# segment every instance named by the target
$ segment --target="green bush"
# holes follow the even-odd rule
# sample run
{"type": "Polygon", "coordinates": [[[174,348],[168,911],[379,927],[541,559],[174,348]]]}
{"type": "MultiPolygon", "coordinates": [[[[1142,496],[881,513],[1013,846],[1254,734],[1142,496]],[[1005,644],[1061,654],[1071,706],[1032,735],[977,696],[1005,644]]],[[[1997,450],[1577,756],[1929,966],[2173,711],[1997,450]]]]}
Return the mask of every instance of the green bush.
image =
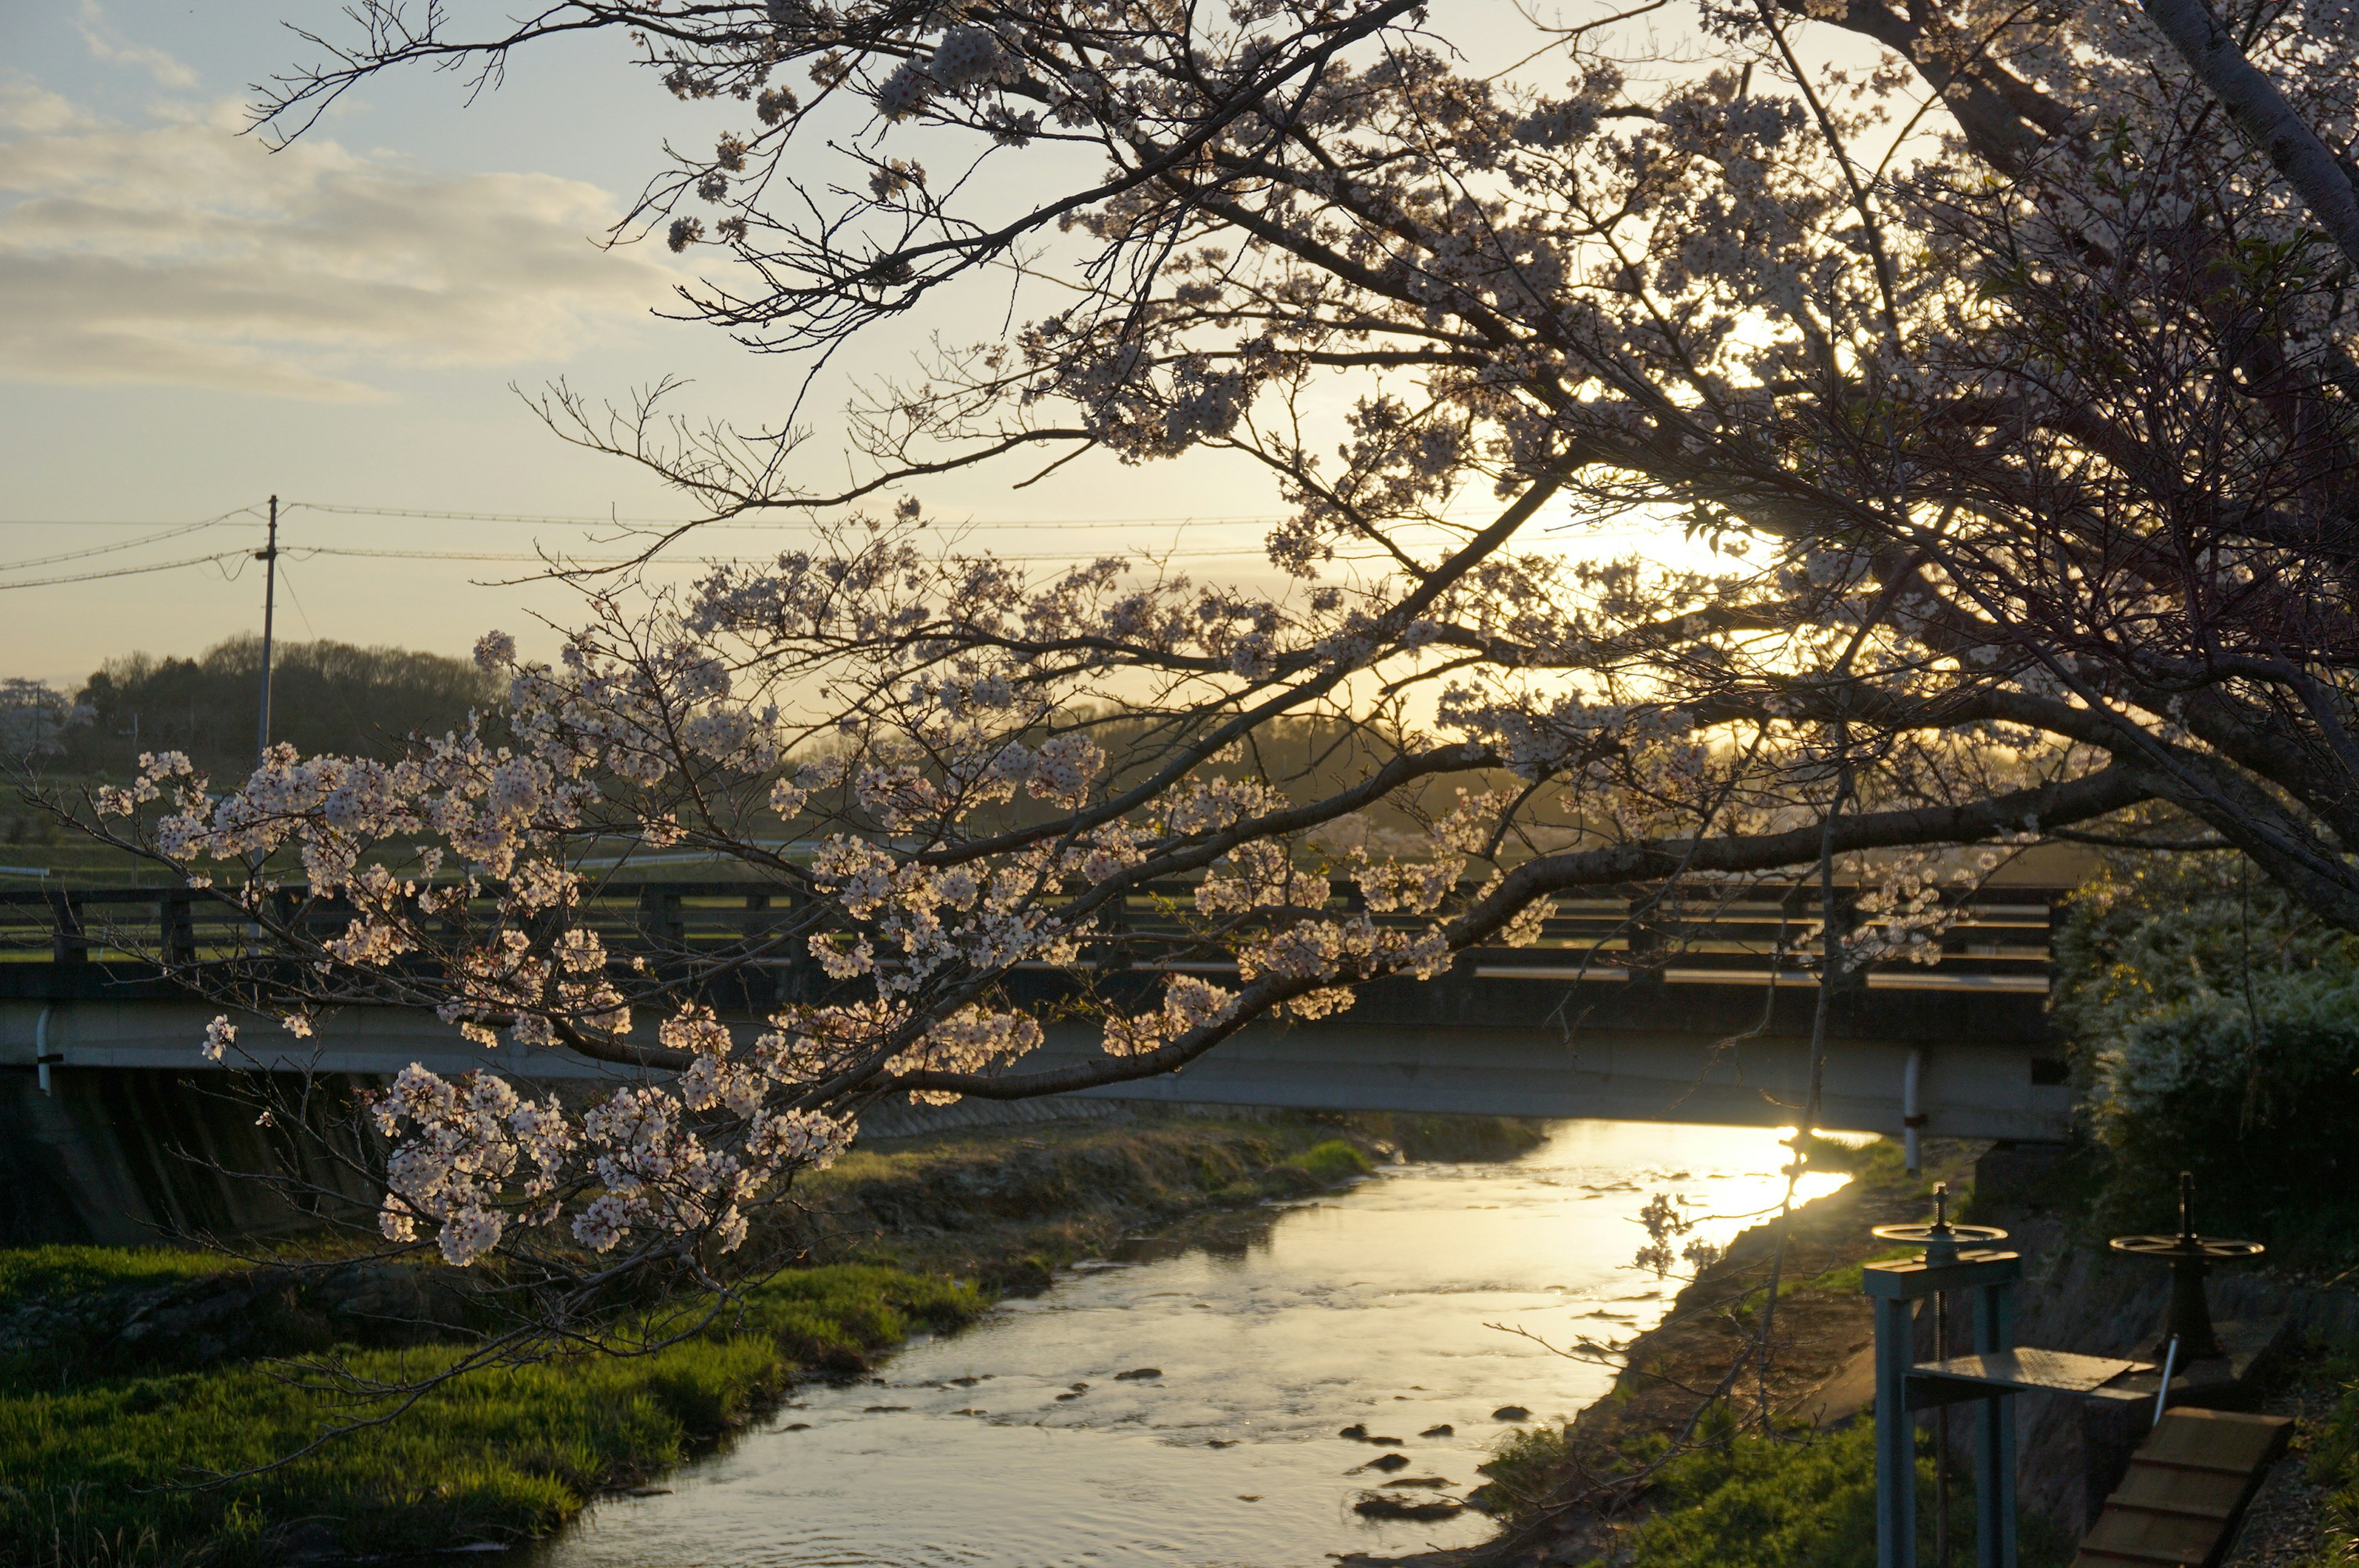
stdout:
{"type": "Polygon", "coordinates": [[[2109,1225],[2159,1229],[2174,1220],[2176,1173],[2194,1172],[2204,1227],[2245,1230],[2279,1242],[2319,1227],[2320,1208],[2351,1189],[2358,1160],[2349,1132],[2359,1113],[2359,939],[2319,924],[2236,857],[2153,857],[2119,870],[2077,895],[2059,942],[2055,1015],[2071,1043],[2082,1107],[2111,1162],[2099,1218],[2109,1225]]]}
{"type": "Polygon", "coordinates": [[[1373,1167],[1366,1156],[1353,1143],[1341,1140],[1329,1140],[1285,1159],[1281,1164],[1304,1172],[1322,1184],[1333,1184],[1371,1172],[1373,1167]]]}

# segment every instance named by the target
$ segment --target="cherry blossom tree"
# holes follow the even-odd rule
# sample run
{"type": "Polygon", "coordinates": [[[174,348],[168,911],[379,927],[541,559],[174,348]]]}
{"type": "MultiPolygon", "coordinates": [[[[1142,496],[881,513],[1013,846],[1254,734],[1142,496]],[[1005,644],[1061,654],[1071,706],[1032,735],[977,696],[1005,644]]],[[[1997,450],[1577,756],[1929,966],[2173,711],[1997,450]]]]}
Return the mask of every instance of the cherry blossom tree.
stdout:
{"type": "Polygon", "coordinates": [[[1804,875],[1867,884],[1829,970],[1915,950],[1940,914],[1938,852],[2195,819],[2331,922],[2359,929],[2359,752],[2351,736],[2358,530],[2349,203],[2359,15],[2346,0],[2151,7],[1702,0],[1689,49],[1651,50],[1646,12],[1460,24],[1406,0],[1137,4],[560,4],[474,34],[445,12],[367,0],[358,33],[264,93],[264,126],[293,135],[348,87],[411,64],[498,74],[514,50],[607,29],[700,117],[735,116],[709,154],[672,155],[614,240],[658,237],[704,272],[681,306],[805,377],[903,317],[934,325],[939,349],[911,375],[870,384],[847,416],[856,481],[818,485],[804,431],[673,416],[674,388],[607,410],[560,387],[542,407],[561,436],[655,470],[715,517],[792,510],[824,521],[812,547],[716,568],[687,590],[604,582],[553,665],[487,635],[477,657],[507,680],[502,741],[471,730],[389,763],[281,752],[224,797],[175,756],[97,803],[108,831],[242,905],[265,936],[224,992],[306,1022],[353,1002],[429,1006],[490,1052],[549,1044],[658,1075],[582,1108],[413,1070],[372,1107],[390,1146],[381,1235],[462,1264],[499,1251],[582,1279],[669,1259],[713,1280],[755,1208],[841,1147],[876,1096],[1026,1098],[1168,1073],[1256,1020],[1335,1014],[1368,979],[1438,975],[1471,945],[1533,941],[1559,895],[1637,882],[1671,900],[1804,875]],[[1287,514],[1266,540],[1280,590],[1200,581],[1144,557],[1042,570],[940,540],[925,499],[954,474],[1021,480],[1080,459],[1248,464],[1287,514]],[[773,929],[722,952],[613,954],[577,916],[593,854],[618,842],[702,849],[786,895],[773,929]],[[750,1023],[712,1011],[716,984],[780,955],[822,965],[827,992],[750,1023]],[[1096,1060],[1027,1067],[1044,1020],[1009,989],[1026,966],[1066,975],[1062,1011],[1100,1032],[1096,1060]],[[1682,567],[1584,547],[1582,534],[1637,520],[1712,547],[1682,567]],[[1234,987],[1148,964],[1177,955],[1234,958],[1234,987]],[[1127,911],[1178,881],[1169,931],[1136,932],[1127,911]],[[984,298],[1006,331],[950,337],[984,298]]]}

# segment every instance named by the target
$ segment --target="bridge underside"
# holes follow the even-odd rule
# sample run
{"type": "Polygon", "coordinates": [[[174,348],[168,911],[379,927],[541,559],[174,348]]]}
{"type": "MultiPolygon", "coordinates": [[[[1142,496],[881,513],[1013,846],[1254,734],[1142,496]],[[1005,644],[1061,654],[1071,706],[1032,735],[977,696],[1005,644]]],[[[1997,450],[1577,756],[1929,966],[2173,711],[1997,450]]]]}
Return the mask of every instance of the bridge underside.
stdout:
{"type": "MultiPolygon", "coordinates": [[[[1749,1126],[1791,1125],[1809,1094],[1809,994],[1732,998],[1723,986],[1644,999],[1617,985],[1604,1004],[1571,1010],[1533,993],[1453,1005],[1448,985],[1421,989],[1421,1005],[1364,1009],[1313,1024],[1249,1029],[1179,1073],[1084,1092],[1090,1098],[1288,1108],[1587,1118],[1749,1126]]],[[[208,1090],[230,1087],[196,1051],[212,1008],[177,999],[0,1003],[0,1242],[52,1239],[139,1240],[164,1229],[258,1230],[294,1217],[212,1168],[252,1169],[292,1156],[254,1130],[251,1107],[208,1090]],[[36,1054],[49,1057],[49,1089],[39,1087],[36,1054]]],[[[1824,1055],[1821,1126],[1897,1135],[1914,1056],[1923,1130],[1937,1136],[2058,1141],[2065,1137],[2071,1100],[2053,1046],[2023,1018],[1974,1017],[1990,999],[1950,1000],[1938,1014],[1869,997],[1847,1006],[1824,1055]]],[[[240,1042],[266,1070],[382,1078],[416,1061],[447,1075],[485,1065],[522,1077],[585,1087],[637,1075],[560,1051],[473,1048],[429,1012],[352,1009],[323,1021],[316,1038],[299,1041],[267,1020],[245,1019],[240,1042]]],[[[1095,1030],[1059,1026],[1027,1066],[1050,1066],[1097,1059],[1095,1030]]]]}
{"type": "MultiPolygon", "coordinates": [[[[1725,1047],[1691,1036],[1595,1031],[1573,1035],[1531,1031],[1450,1032],[1432,1029],[1332,1025],[1291,1031],[1247,1031],[1180,1073],[1083,1093],[1111,1098],[1313,1109],[1348,1109],[1617,1119],[1771,1127],[1793,1124],[1809,1096],[1809,1038],[1758,1036],[1725,1047]]],[[[1829,1043],[1819,1124],[1832,1130],[1899,1134],[1910,1055],[1917,1054],[1924,1130],[1930,1135],[2048,1141],[2065,1138],[2071,1106],[2060,1068],[2039,1046],[1981,1046],[1847,1039],[1829,1043]]],[[[1036,1061],[1062,1063],[1094,1054],[1093,1040],[1052,1037],[1036,1061]]]]}

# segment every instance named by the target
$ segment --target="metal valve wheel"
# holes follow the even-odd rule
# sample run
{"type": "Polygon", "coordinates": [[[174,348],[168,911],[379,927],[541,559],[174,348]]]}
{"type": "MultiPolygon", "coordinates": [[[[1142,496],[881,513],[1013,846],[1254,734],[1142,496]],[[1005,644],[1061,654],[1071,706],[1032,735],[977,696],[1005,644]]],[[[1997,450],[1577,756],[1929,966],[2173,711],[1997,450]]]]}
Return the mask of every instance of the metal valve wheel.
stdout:
{"type": "Polygon", "coordinates": [[[1962,1250],[1981,1248],[2007,1238],[2009,1232],[1997,1227],[1951,1224],[1948,1217],[1949,1197],[1946,1184],[1936,1184],[1933,1193],[1937,1211],[1932,1224],[1900,1224],[1874,1227],[1870,1234],[1884,1241],[1923,1246],[1927,1263],[1954,1262],[1962,1250]]]}
{"type": "Polygon", "coordinates": [[[2115,1253],[2169,1263],[2173,1276],[2172,1296],[2160,1334],[2148,1355],[2157,1359],[2164,1357],[2173,1338],[2179,1341],[2178,1359],[2182,1363],[2224,1356],[2212,1324],[2204,1280],[2212,1264],[2250,1260],[2264,1254],[2266,1248],[2258,1242],[2201,1236],[2195,1231],[2191,1215],[2193,1184],[2191,1173],[2181,1172],[2180,1179],[2180,1230],[2176,1235],[2152,1234],[2114,1237],[2108,1244],[2115,1253]]]}

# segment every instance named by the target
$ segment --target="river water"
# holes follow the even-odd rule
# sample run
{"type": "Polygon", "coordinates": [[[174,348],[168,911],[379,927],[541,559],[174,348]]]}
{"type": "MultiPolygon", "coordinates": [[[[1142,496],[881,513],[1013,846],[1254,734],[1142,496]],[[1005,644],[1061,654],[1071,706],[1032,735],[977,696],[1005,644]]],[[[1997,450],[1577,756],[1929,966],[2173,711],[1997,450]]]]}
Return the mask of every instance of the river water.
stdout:
{"type": "MultiPolygon", "coordinates": [[[[820,1568],[1317,1568],[1333,1554],[1469,1544],[1490,1532],[1480,1513],[1429,1521],[1370,1521],[1351,1506],[1373,1488],[1415,1498],[1462,1497],[1512,1422],[1495,1412],[1519,1405],[1539,1421],[1560,1420],[1605,1391],[1612,1374],[1491,1325],[1522,1328],[1553,1344],[1627,1336],[1658,1321],[1676,1285],[1633,1270],[1639,1206],[1656,1190],[1681,1194],[1701,1214],[1740,1217],[1775,1206],[1784,1187],[1774,1131],[1573,1120],[1554,1125],[1547,1143],[1514,1162],[1397,1164],[1342,1193],[1242,1217],[1204,1243],[1142,1239],[954,1335],[911,1344],[870,1379],[840,1388],[809,1387],[764,1425],[667,1479],[669,1494],[601,1500],[577,1524],[523,1556],[532,1568],[713,1568],[751,1563],[820,1568]],[[1388,1452],[1410,1460],[1391,1474],[1361,1466],[1388,1452]],[[1340,1437],[1354,1425],[1399,1446],[1340,1437]]],[[[1749,1219],[1706,1219],[1695,1234],[1723,1242],[1749,1219]]],[[[1805,1198],[1841,1184],[1832,1174],[1804,1178],[1805,1198]]]]}

